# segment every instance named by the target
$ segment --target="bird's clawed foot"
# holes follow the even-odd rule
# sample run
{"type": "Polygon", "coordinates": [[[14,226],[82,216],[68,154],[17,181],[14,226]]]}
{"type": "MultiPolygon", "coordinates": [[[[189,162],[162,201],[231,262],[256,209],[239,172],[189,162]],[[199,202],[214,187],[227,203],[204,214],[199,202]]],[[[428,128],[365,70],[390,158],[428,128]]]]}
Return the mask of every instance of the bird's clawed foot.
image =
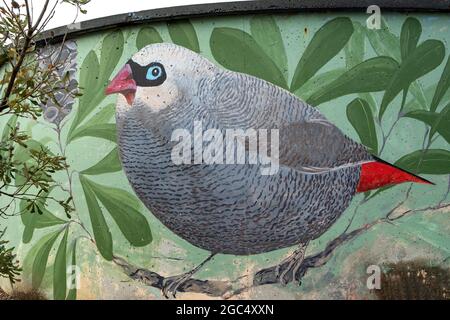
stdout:
{"type": "MultiPolygon", "coordinates": [[[[173,298],[176,298],[176,293],[179,292],[183,285],[200,269],[210,260],[215,256],[215,253],[211,253],[202,263],[192,270],[186,273],[176,276],[169,277],[165,278],[162,282],[162,286],[161,290],[165,298],[169,298],[169,294],[171,294],[173,298]]],[[[184,291],[186,290],[181,290],[184,291]]]]}
{"type": "Polygon", "coordinates": [[[291,282],[296,281],[300,278],[298,275],[299,271],[303,264],[306,250],[307,244],[301,244],[289,257],[284,260],[279,264],[275,266],[259,271],[255,277],[254,284],[264,284],[267,280],[269,284],[270,283],[278,282],[284,286],[291,282]]]}
{"type": "Polygon", "coordinates": [[[170,294],[173,298],[176,298],[176,294],[179,290],[182,285],[186,283],[191,277],[193,273],[189,272],[187,273],[175,276],[165,278],[163,281],[161,290],[164,297],[168,299],[170,294]]]}

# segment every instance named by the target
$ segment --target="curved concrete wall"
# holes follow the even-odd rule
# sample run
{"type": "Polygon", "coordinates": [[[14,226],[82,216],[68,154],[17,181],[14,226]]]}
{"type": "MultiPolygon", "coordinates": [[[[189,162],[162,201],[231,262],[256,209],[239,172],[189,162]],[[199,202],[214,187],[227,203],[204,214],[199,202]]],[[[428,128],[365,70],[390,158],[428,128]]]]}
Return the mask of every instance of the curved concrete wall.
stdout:
{"type": "MultiPolygon", "coordinates": [[[[73,33],[65,48],[70,59],[72,80],[84,89],[84,96],[74,101],[66,101],[61,93],[62,109],[52,105],[44,106],[44,118],[37,121],[19,120],[22,128],[30,134],[35,142],[46,146],[56,153],[64,151],[70,165],[69,174],[61,173],[55,177],[63,188],[51,191],[54,197],[65,197],[70,189],[77,209],[69,219],[59,207],[50,204],[41,216],[29,212],[6,220],[9,240],[16,246],[24,269],[20,286],[38,286],[52,298],[55,285],[53,269],[68,267],[68,279],[76,272],[76,289],[67,288],[67,297],[81,299],[163,299],[157,282],[139,281],[132,266],[140,266],[166,277],[188,271],[207,257],[208,252],[189,243],[166,228],[141,202],[132,189],[118,157],[114,114],[117,97],[104,95],[105,87],[131,57],[146,45],[161,42],[174,43],[189,48],[222,68],[253,75],[280,86],[317,108],[333,124],[353,140],[363,143],[371,152],[386,161],[413,172],[435,183],[431,185],[403,183],[390,188],[357,194],[339,219],[320,237],[310,242],[306,252],[307,257],[324,250],[328,243],[343,233],[367,226],[359,235],[337,247],[324,266],[308,269],[301,286],[272,284],[254,287],[235,298],[342,299],[387,297],[391,270],[427,270],[432,265],[439,276],[437,281],[422,279],[439,295],[445,295],[445,279],[449,279],[449,196],[450,153],[448,141],[450,91],[448,87],[450,76],[449,54],[450,16],[435,12],[385,12],[382,7],[379,29],[377,17],[362,10],[317,12],[273,12],[197,17],[120,26],[110,30],[73,33]],[[65,227],[69,229],[67,240],[67,265],[55,265],[55,256],[65,227]],[[384,272],[381,291],[367,287],[367,278],[373,274],[369,266],[376,272],[378,265],[384,272]],[[419,37],[417,44],[406,45],[408,27],[419,37]],[[50,246],[48,262],[43,249],[50,246]],[[39,266],[46,272],[40,282],[39,266]],[[402,92],[407,93],[402,110],[402,92]],[[389,215],[395,221],[381,220],[389,215]]],[[[249,285],[257,271],[277,264],[291,253],[294,248],[286,248],[256,255],[240,256],[219,254],[194,276],[199,279],[226,281],[238,279],[237,287],[249,285]]],[[[207,293],[179,293],[180,298],[211,298],[207,293]]],[[[401,297],[408,282],[401,284],[394,296],[401,297]]],[[[420,293],[420,281],[412,280],[420,293]]]]}

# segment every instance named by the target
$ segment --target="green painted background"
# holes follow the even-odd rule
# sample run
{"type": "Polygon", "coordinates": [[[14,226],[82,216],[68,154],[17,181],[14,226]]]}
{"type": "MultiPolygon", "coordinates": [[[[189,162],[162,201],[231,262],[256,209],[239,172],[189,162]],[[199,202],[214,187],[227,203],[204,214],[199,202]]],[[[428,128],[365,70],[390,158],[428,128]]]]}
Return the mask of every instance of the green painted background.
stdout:
{"type": "MultiPolygon", "coordinates": [[[[141,33],[138,43],[148,43],[158,39],[157,34],[148,31],[150,26],[166,42],[183,42],[183,35],[191,35],[185,45],[196,48],[196,39],[192,38],[192,26],[197,36],[200,53],[212,61],[216,61],[210,46],[211,33],[217,28],[235,28],[251,34],[258,41],[258,34],[270,36],[270,30],[263,24],[273,20],[279,28],[286,53],[286,62],[275,48],[281,44],[267,38],[275,66],[286,64],[286,69],[281,72],[290,85],[300,58],[318,30],[327,22],[337,17],[349,17],[356,29],[347,45],[317,72],[318,76],[331,70],[331,75],[343,72],[363,60],[382,55],[389,55],[400,61],[399,38],[406,14],[383,13],[383,29],[379,31],[366,29],[367,15],[350,13],[276,15],[259,26],[251,16],[244,16],[194,19],[187,23],[171,27],[171,35],[166,22],[124,28],[111,32],[93,33],[76,39],[78,49],[77,58],[78,66],[89,66],[87,74],[92,82],[84,88],[86,100],[95,102],[81,126],[100,113],[107,116],[102,121],[106,139],[86,135],[67,143],[68,134],[80,107],[78,102],[64,121],[61,139],[73,175],[72,186],[76,210],[71,220],[82,222],[91,235],[92,229],[88,206],[78,174],[98,163],[116,146],[113,138],[115,96],[103,97],[104,80],[110,79],[137,50],[136,39],[144,27],[147,33],[141,33]],[[95,54],[104,61],[100,74],[95,74],[86,59],[95,54]],[[372,45],[375,32],[380,41],[376,52],[372,45]],[[123,52],[116,46],[122,34],[124,39],[123,52]],[[113,45],[101,51],[106,36],[113,45]]],[[[336,251],[332,258],[325,266],[309,271],[299,286],[292,284],[287,286],[269,285],[256,288],[236,298],[280,298],[295,299],[324,298],[328,299],[375,298],[374,294],[365,287],[367,265],[380,265],[402,261],[421,260],[448,270],[450,263],[450,209],[419,212],[391,223],[381,223],[336,251]]],[[[102,204],[103,213],[112,236],[114,254],[126,258],[129,262],[158,272],[165,276],[178,274],[191,269],[207,256],[206,252],[191,245],[174,235],[149,213],[135,197],[123,172],[117,168],[117,162],[113,161],[103,169],[111,172],[84,176],[101,185],[128,191],[150,226],[152,238],[145,234],[144,246],[131,245],[102,204]]],[[[100,250],[85,237],[86,233],[77,222],[71,222],[69,227],[67,261],[71,262],[73,240],[77,238],[76,263],[81,269],[81,286],[76,293],[77,299],[161,299],[160,291],[129,279],[118,266],[103,257],[108,250],[100,250]]],[[[416,110],[429,110],[435,90],[449,57],[450,16],[437,14],[414,14],[422,28],[419,44],[428,39],[439,39],[445,47],[445,56],[439,66],[419,79],[407,95],[404,113],[416,110]]],[[[308,247],[307,253],[313,253],[323,249],[327,242],[343,232],[357,208],[350,229],[356,228],[382,217],[404,199],[410,185],[405,183],[385,191],[357,207],[364,195],[357,195],[349,208],[332,228],[308,247]]],[[[276,264],[293,249],[286,249],[269,253],[246,257],[219,255],[198,273],[197,278],[225,280],[251,275],[239,281],[245,283],[256,270],[276,264]]],[[[403,156],[422,148],[427,126],[418,120],[403,116],[395,126],[380,157],[392,164],[403,156]]],[[[29,254],[31,248],[39,248],[39,240],[51,233],[60,230],[63,223],[34,230],[31,241],[24,243],[24,224],[19,216],[0,222],[8,227],[7,237],[17,248],[19,258],[24,264],[23,280],[18,286],[28,287],[32,285],[33,254],[29,254]]],[[[419,208],[436,205],[441,201],[448,202],[450,158],[443,156],[437,170],[439,174],[421,174],[434,182],[435,186],[413,185],[408,199],[400,209],[419,208]]],[[[368,94],[360,95],[355,93],[333,99],[317,106],[325,115],[348,135],[358,141],[362,140],[347,116],[347,105],[357,97],[368,99],[368,94]]],[[[59,153],[58,138],[51,124],[41,119],[35,122],[21,120],[22,128],[28,130],[34,140],[40,141],[56,153],[59,153]]],[[[53,270],[55,255],[62,238],[61,234],[51,249],[44,278],[40,287],[51,298],[53,294],[53,270]]],[[[386,132],[395,120],[400,108],[402,93],[389,105],[381,123],[386,132]]],[[[294,92],[303,98],[307,98],[309,90],[314,91],[327,79],[307,83],[302,90],[294,92]]],[[[385,90],[371,93],[373,113],[378,114],[385,90]]],[[[450,152],[448,143],[439,133],[430,148],[450,152]]],[[[60,219],[69,220],[60,208],[49,206],[47,210],[60,219]]],[[[440,113],[450,101],[448,89],[436,110],[440,113]]],[[[59,173],[55,179],[68,188],[69,182],[65,173],[59,173]]],[[[199,297],[209,298],[203,295],[181,294],[181,298],[199,297]]],[[[64,197],[64,192],[55,189],[51,195],[64,197]]],[[[382,139],[380,127],[376,124],[379,145],[382,139]]],[[[325,43],[319,51],[327,51],[331,48],[325,43]]],[[[334,37],[341,33],[342,29],[336,28],[334,37]]],[[[225,48],[230,48],[230,44],[218,43],[225,48]]],[[[260,66],[265,73],[269,66],[260,66]]],[[[448,115],[444,120],[450,127],[448,115]]],[[[142,224],[138,231],[145,233],[142,224]]],[[[121,223],[128,224],[124,216],[121,223]]],[[[141,216],[137,212],[134,221],[141,216]]],[[[102,189],[106,194],[112,190],[102,189]]]]}

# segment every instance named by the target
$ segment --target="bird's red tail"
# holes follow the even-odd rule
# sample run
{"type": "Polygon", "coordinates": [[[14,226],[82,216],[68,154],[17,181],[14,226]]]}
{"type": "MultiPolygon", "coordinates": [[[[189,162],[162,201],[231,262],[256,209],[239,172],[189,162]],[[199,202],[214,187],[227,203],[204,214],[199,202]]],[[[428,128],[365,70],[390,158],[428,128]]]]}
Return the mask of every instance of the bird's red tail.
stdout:
{"type": "Polygon", "coordinates": [[[363,192],[389,185],[393,185],[408,182],[412,182],[426,184],[435,184],[416,175],[399,168],[380,159],[373,160],[374,161],[362,164],[360,178],[356,192],[363,192]]]}

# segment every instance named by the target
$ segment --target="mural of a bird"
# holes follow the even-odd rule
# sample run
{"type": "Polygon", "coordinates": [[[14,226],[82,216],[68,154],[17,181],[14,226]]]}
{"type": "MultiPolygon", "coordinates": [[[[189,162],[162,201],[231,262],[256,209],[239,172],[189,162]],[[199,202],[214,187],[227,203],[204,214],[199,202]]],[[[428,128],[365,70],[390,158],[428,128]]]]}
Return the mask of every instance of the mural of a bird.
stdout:
{"type": "Polygon", "coordinates": [[[195,269],[185,274],[169,278],[163,291],[175,294],[178,287],[216,254],[250,255],[298,245],[299,247],[290,258],[289,270],[280,270],[279,280],[283,283],[286,272],[294,272],[302,261],[307,243],[319,237],[337,220],[349,205],[356,193],[404,182],[431,183],[426,180],[387,163],[371,155],[364,146],[347,137],[318,111],[287,91],[256,77],[223,69],[196,53],[174,44],[163,43],[146,46],[134,55],[117,74],[106,89],[107,94],[119,93],[116,109],[116,118],[120,156],[126,176],[137,195],[152,213],[169,229],[192,244],[211,252],[211,256],[195,269]],[[175,142],[171,141],[172,131],[181,128],[193,131],[194,121],[202,121],[203,129],[279,129],[279,170],[275,175],[261,175],[260,164],[174,164],[170,157],[175,142]]]}

